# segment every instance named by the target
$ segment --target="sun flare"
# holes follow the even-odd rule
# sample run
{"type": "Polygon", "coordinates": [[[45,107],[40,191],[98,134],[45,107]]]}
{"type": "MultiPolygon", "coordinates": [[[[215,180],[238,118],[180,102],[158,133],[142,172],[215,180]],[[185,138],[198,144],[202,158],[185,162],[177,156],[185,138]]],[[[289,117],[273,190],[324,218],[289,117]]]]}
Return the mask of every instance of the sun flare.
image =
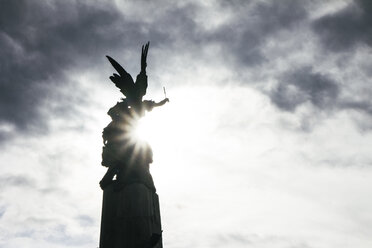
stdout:
{"type": "Polygon", "coordinates": [[[166,140],[166,136],[167,132],[166,133],[167,126],[166,128],[164,116],[160,112],[162,111],[155,111],[153,112],[149,112],[142,118],[137,123],[133,133],[136,139],[143,141],[149,142],[152,146],[156,146],[157,147],[162,145],[161,143],[166,140]]]}
{"type": "Polygon", "coordinates": [[[152,132],[152,125],[151,121],[147,120],[150,119],[145,117],[138,121],[137,125],[135,128],[134,132],[134,136],[141,140],[148,140],[148,141],[152,139],[151,136],[153,135],[152,132]]]}

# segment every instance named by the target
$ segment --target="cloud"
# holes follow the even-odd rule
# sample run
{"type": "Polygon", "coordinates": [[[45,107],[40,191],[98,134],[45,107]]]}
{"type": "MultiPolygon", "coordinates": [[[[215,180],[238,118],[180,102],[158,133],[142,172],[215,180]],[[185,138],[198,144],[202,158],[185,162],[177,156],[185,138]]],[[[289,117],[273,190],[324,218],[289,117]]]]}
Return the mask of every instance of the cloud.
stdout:
{"type": "Polygon", "coordinates": [[[247,247],[247,245],[258,247],[270,247],[275,246],[293,248],[308,248],[312,247],[306,244],[306,243],[295,240],[291,240],[291,238],[287,236],[271,235],[250,234],[234,233],[227,233],[223,235],[218,235],[216,238],[216,244],[214,244],[214,247],[221,247],[225,245],[229,245],[230,246],[234,245],[234,247],[247,247]]]}
{"type": "Polygon", "coordinates": [[[260,1],[249,4],[245,3],[237,4],[231,4],[221,3],[221,11],[225,11],[224,8],[231,12],[231,19],[209,34],[206,39],[221,45],[223,53],[228,57],[232,56],[232,60],[236,62],[232,65],[245,70],[247,66],[253,66],[262,64],[266,59],[261,50],[267,38],[271,37],[283,30],[290,30],[307,17],[307,12],[304,4],[297,1],[293,1],[289,0],[284,3],[275,1],[260,1]]]}
{"type": "MultiPolygon", "coordinates": [[[[268,74],[263,76],[264,80],[268,79],[275,82],[262,91],[267,94],[274,105],[287,112],[291,112],[298,116],[308,111],[303,121],[308,118],[314,119],[322,114],[321,120],[337,112],[357,112],[365,116],[364,123],[371,114],[370,90],[365,86],[369,80],[369,54],[372,38],[370,30],[372,19],[370,12],[372,5],[367,1],[354,1],[334,12],[335,6],[329,5],[327,12],[314,19],[310,17],[318,14],[309,12],[309,16],[305,16],[298,28],[292,32],[296,31],[295,39],[289,36],[287,41],[283,40],[286,44],[294,44],[290,47],[282,47],[274,45],[275,53],[280,55],[278,57],[270,58],[271,66],[268,62],[263,70],[268,74]],[[299,112],[295,111],[301,106],[306,106],[299,112]],[[311,37],[315,33],[315,40],[311,37]]],[[[350,114],[350,118],[354,119],[358,125],[359,120],[350,114]]],[[[315,4],[320,9],[325,10],[319,4],[315,4]]]]}
{"type": "Polygon", "coordinates": [[[337,12],[326,15],[320,18],[313,23],[313,29],[320,37],[323,46],[331,51],[338,52],[348,51],[353,48],[359,45],[363,45],[372,46],[372,5],[371,1],[365,0],[358,0],[356,1],[352,1],[348,6],[337,12]]]}
{"type": "Polygon", "coordinates": [[[310,103],[317,108],[326,110],[332,108],[336,102],[339,94],[340,89],[336,82],[325,75],[315,72],[314,73],[310,67],[303,67],[283,74],[277,86],[269,93],[271,101],[282,110],[289,111],[295,111],[298,106],[305,103],[310,103]]]}
{"type": "MultiPolygon", "coordinates": [[[[48,115],[52,113],[63,116],[77,109],[73,105],[84,100],[74,96],[83,95],[82,89],[66,76],[70,73],[93,69],[103,64],[105,53],[114,53],[125,46],[125,51],[137,51],[140,44],[148,40],[153,40],[152,47],[169,50],[177,47],[179,53],[190,52],[200,57],[207,55],[201,51],[210,43],[220,45],[222,56],[227,56],[233,63],[226,62],[226,66],[236,66],[236,62],[242,68],[261,64],[265,59],[260,49],[267,37],[281,30],[290,28],[307,15],[303,5],[290,1],[285,5],[274,2],[262,2],[244,5],[242,9],[238,6],[225,7],[222,3],[212,7],[218,13],[226,9],[230,16],[230,20],[208,31],[200,21],[207,7],[196,3],[170,5],[164,4],[166,11],[158,11],[151,17],[143,17],[129,13],[130,9],[125,9],[122,4],[104,4],[98,1],[72,1],[62,2],[54,1],[30,3],[26,1],[6,2],[0,12],[0,55],[5,58],[2,62],[0,93],[0,123],[4,128],[0,128],[0,139],[4,140],[12,136],[15,132],[30,133],[45,133],[48,129],[48,115]],[[56,99],[60,102],[56,109],[48,109],[45,99],[56,99]],[[65,87],[74,88],[69,92],[62,92],[65,87]]],[[[131,70],[134,63],[128,63],[128,55],[124,65],[131,70]]],[[[151,6],[144,6],[144,11],[151,11],[151,6]]]]}
{"type": "Polygon", "coordinates": [[[0,122],[14,125],[17,131],[28,131],[37,127],[46,128],[45,121],[39,109],[45,97],[50,94],[52,90],[57,91],[66,84],[63,74],[66,69],[76,66],[79,62],[96,53],[97,44],[103,42],[110,43],[111,37],[105,38],[105,33],[100,34],[97,25],[110,26],[119,16],[106,10],[98,8],[91,8],[84,4],[72,6],[68,3],[60,4],[53,2],[38,2],[32,3],[25,1],[10,1],[1,8],[0,47],[2,62],[2,81],[0,87],[0,122]],[[49,84],[53,85],[52,89],[45,86],[49,84]]]}
{"type": "MultiPolygon", "coordinates": [[[[2,202],[0,215],[5,227],[0,230],[3,235],[0,246],[15,247],[91,247],[98,244],[102,192],[97,185],[105,170],[100,166],[101,132],[109,120],[106,108],[116,102],[114,93],[121,94],[107,78],[114,71],[103,55],[112,55],[134,76],[139,71],[140,45],[151,40],[149,59],[149,78],[153,81],[174,83],[167,89],[172,103],[152,114],[160,118],[155,125],[158,143],[154,145],[155,159],[151,169],[160,196],[165,245],[203,247],[214,246],[245,247],[250,244],[259,247],[332,247],[344,243],[344,233],[359,232],[347,242],[369,248],[367,222],[371,202],[368,197],[370,185],[370,133],[360,133],[354,126],[355,117],[345,110],[357,110],[361,117],[370,112],[367,82],[360,73],[360,61],[368,68],[368,57],[360,59],[360,54],[352,53],[347,61],[332,51],[324,54],[314,32],[320,35],[312,23],[314,16],[309,5],[314,5],[323,11],[323,3],[314,1],[309,4],[297,1],[232,1],[144,2],[117,1],[103,4],[99,1],[57,1],[8,1],[0,11],[0,53],[8,59],[1,62],[0,129],[4,131],[2,140],[12,133],[17,137],[8,142],[1,159],[11,166],[3,166],[0,181],[2,202]],[[318,121],[318,115],[326,117],[312,128],[312,133],[298,131],[302,117],[318,121]],[[51,135],[30,137],[34,129],[49,129],[51,135]]],[[[367,41],[360,38],[350,48],[367,41]]]]}
{"type": "MultiPolygon", "coordinates": [[[[322,119],[327,118],[338,112],[346,111],[357,126],[363,130],[370,130],[369,120],[372,116],[372,103],[369,98],[368,90],[364,91],[365,96],[350,94],[349,89],[340,81],[335,80],[332,76],[322,72],[318,72],[312,67],[308,66],[305,66],[286,71],[282,73],[278,76],[278,82],[268,90],[263,91],[269,96],[272,103],[281,110],[293,113],[300,118],[301,123],[301,130],[306,131],[312,130],[313,126],[322,119]],[[298,113],[297,111],[300,107],[304,107],[298,113]],[[360,115],[351,114],[350,113],[356,113],[360,115]]],[[[356,81],[353,86],[363,87],[364,83],[356,81]]]]}
{"type": "Polygon", "coordinates": [[[22,187],[35,188],[35,181],[30,178],[26,176],[22,175],[2,175],[4,176],[0,176],[0,181],[1,189],[4,190],[5,188],[12,187],[22,187]]]}
{"type": "MultiPolygon", "coordinates": [[[[3,5],[0,11],[0,54],[3,59],[1,63],[0,106],[0,123],[11,127],[16,131],[21,131],[25,133],[48,129],[45,112],[41,111],[44,101],[48,97],[66,98],[59,90],[71,83],[65,75],[72,71],[86,70],[102,63],[105,53],[109,50],[114,51],[118,47],[137,47],[138,40],[147,40],[146,35],[140,28],[141,22],[126,19],[125,15],[119,12],[114,4],[86,1],[50,1],[46,2],[10,1],[3,5]]],[[[74,110],[73,102],[65,101],[65,112],[74,110]]],[[[74,85],[74,92],[68,92],[72,95],[79,91],[79,85],[74,85]]],[[[5,132],[1,130],[3,139],[9,136],[10,132],[5,132]]]]}
{"type": "MultiPolygon", "coordinates": [[[[156,57],[153,61],[155,70],[162,68],[157,64],[166,64],[183,54],[190,54],[191,63],[223,63],[223,67],[233,71],[237,74],[251,72],[264,78],[272,57],[264,51],[268,42],[275,42],[275,37],[284,32],[302,31],[308,21],[308,5],[296,1],[288,0],[285,4],[274,1],[262,1],[236,4],[216,1],[208,4],[193,2],[182,4],[168,4],[165,0],[163,11],[153,5],[139,6],[130,3],[104,4],[97,1],[68,1],[63,3],[55,1],[31,3],[25,1],[9,2],[0,11],[0,55],[7,59],[2,61],[2,81],[0,85],[0,140],[5,140],[17,132],[30,133],[41,133],[48,130],[48,119],[50,115],[66,116],[74,111],[78,111],[75,105],[83,103],[86,94],[80,85],[66,76],[81,71],[95,70],[107,63],[104,58],[104,54],[110,54],[120,61],[127,70],[132,73],[137,64],[139,47],[144,41],[151,40],[151,50],[155,50],[156,57]],[[216,45],[218,47],[213,54],[207,49],[216,45]],[[223,21],[214,21],[216,16],[223,16],[223,21]],[[127,52],[123,56],[117,52],[124,48],[127,52]],[[55,98],[53,107],[45,105],[55,98]]],[[[281,81],[275,89],[267,95],[282,110],[291,111],[308,101],[319,109],[334,107],[334,97],[338,98],[341,87],[336,81],[322,73],[305,72],[306,68],[302,68],[298,73],[293,70],[275,75],[281,81]],[[295,82],[298,78],[302,82],[295,82]]],[[[368,3],[360,1],[357,5],[351,5],[345,10],[322,17],[314,22],[312,27],[327,45],[327,35],[342,35],[339,19],[355,17],[348,12],[353,13],[368,3]]],[[[350,25],[362,25],[364,32],[368,27],[368,12],[363,9],[358,17],[350,25]]],[[[348,108],[369,109],[366,103],[349,101],[342,104],[348,108]]],[[[361,31],[353,31],[353,44],[359,39],[367,43],[361,31]]],[[[235,79],[235,83],[252,82],[251,77],[235,79]]],[[[287,49],[281,54],[287,54],[287,49]]]]}
{"type": "Polygon", "coordinates": [[[359,111],[365,112],[369,114],[370,115],[372,115],[372,103],[369,101],[350,101],[344,100],[346,101],[342,101],[340,105],[342,107],[340,108],[349,109],[353,109],[359,111]]]}

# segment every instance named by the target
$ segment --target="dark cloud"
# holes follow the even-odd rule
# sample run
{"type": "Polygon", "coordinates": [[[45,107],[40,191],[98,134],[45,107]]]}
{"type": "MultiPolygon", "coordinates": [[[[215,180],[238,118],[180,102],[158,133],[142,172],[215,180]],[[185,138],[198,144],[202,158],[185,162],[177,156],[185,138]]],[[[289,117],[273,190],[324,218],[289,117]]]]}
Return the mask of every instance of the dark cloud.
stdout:
{"type": "Polygon", "coordinates": [[[227,23],[209,34],[208,40],[221,44],[226,57],[231,55],[240,67],[244,68],[250,66],[259,65],[266,60],[261,51],[262,47],[268,38],[272,37],[279,32],[286,30],[290,30],[298,25],[301,21],[306,20],[307,15],[306,6],[303,2],[288,0],[286,1],[273,1],[255,2],[251,4],[244,3],[227,5],[225,2],[221,4],[221,8],[230,8],[235,15],[232,21],[227,23]]]}
{"type": "Polygon", "coordinates": [[[8,123],[15,126],[17,131],[28,131],[39,125],[45,128],[44,122],[38,108],[44,98],[49,94],[46,84],[54,84],[56,91],[65,84],[63,77],[63,71],[79,62],[79,57],[89,57],[96,54],[97,44],[104,42],[109,43],[112,38],[100,34],[100,28],[108,26],[117,19],[117,14],[111,13],[107,10],[98,8],[91,8],[83,4],[70,6],[49,2],[7,1],[0,10],[0,53],[2,58],[1,67],[0,102],[0,122],[8,123]]]}
{"type": "Polygon", "coordinates": [[[369,101],[358,101],[344,100],[340,102],[340,108],[345,109],[352,109],[358,111],[367,113],[372,116],[372,103],[369,99],[369,101]]]}
{"type": "Polygon", "coordinates": [[[311,67],[306,67],[288,72],[282,75],[278,84],[269,94],[270,97],[273,103],[281,109],[288,111],[293,111],[301,104],[309,102],[318,108],[327,110],[333,107],[338,99],[340,89],[336,82],[327,76],[313,71],[311,67]]]}
{"type": "MultiPolygon", "coordinates": [[[[332,113],[335,111],[351,110],[372,116],[372,102],[368,99],[355,96],[347,98],[341,94],[344,89],[342,88],[340,83],[336,81],[329,76],[321,73],[315,72],[312,67],[303,67],[291,70],[286,72],[279,76],[277,85],[267,93],[273,103],[280,109],[285,111],[294,112],[297,108],[303,104],[309,103],[319,111],[327,113],[332,113]]],[[[312,120],[309,119],[309,116],[304,116],[302,127],[303,130],[310,130],[312,125],[312,120]]],[[[364,129],[370,129],[370,126],[363,124],[364,129]]]]}
{"type": "MultiPolygon", "coordinates": [[[[2,1],[0,12],[0,55],[2,59],[1,63],[0,104],[0,123],[14,126],[16,131],[31,132],[47,128],[43,115],[40,110],[44,98],[57,95],[58,90],[68,83],[63,74],[70,70],[85,69],[96,66],[102,62],[107,51],[114,51],[119,47],[137,47],[151,36],[161,39],[161,35],[148,32],[148,27],[140,22],[127,19],[123,14],[119,12],[114,4],[103,4],[97,1],[32,1],[2,1]],[[145,28],[141,29],[142,24],[145,28]]],[[[71,103],[66,109],[73,109],[71,103]]],[[[6,134],[2,133],[0,137],[4,139],[6,134]]],[[[68,100],[63,103],[68,104],[68,100]]]]}
{"type": "MultiPolygon", "coordinates": [[[[73,105],[85,99],[77,97],[78,87],[67,97],[66,92],[60,95],[58,89],[74,84],[66,79],[65,74],[71,71],[94,69],[106,63],[104,55],[109,54],[119,60],[130,73],[135,73],[133,63],[128,63],[128,57],[124,58],[117,51],[139,51],[140,44],[151,39],[151,47],[162,49],[169,57],[189,52],[196,56],[204,57],[203,48],[209,44],[217,44],[226,65],[239,72],[260,65],[271,58],[264,57],[262,49],[268,40],[272,41],[278,33],[297,30],[302,24],[308,20],[307,5],[296,0],[278,1],[229,2],[221,1],[213,7],[218,11],[226,11],[233,14],[225,23],[210,29],[206,28],[197,20],[206,8],[193,3],[178,5],[161,4],[166,7],[166,11],[154,13],[150,20],[145,16],[134,17],[128,13],[122,13],[114,3],[103,3],[99,1],[41,1],[33,2],[21,1],[4,1],[0,10],[0,55],[4,58],[1,62],[0,105],[0,124],[13,125],[16,132],[30,133],[36,130],[47,130],[47,123],[44,119],[46,114],[43,104],[45,99],[53,98],[62,103],[52,108],[53,114],[66,115],[74,109],[73,105]]],[[[280,84],[268,94],[275,105],[284,110],[292,111],[305,102],[309,102],[320,109],[333,108],[340,91],[339,86],[331,79],[325,75],[313,72],[310,68],[304,68],[288,72],[278,78],[280,84]]],[[[338,49],[349,47],[358,42],[369,42],[369,10],[371,6],[367,1],[359,1],[340,12],[320,18],[312,26],[325,43],[338,49]],[[344,17],[348,22],[347,30],[351,38],[344,37],[342,25],[344,17]],[[341,44],[333,45],[330,41],[336,40],[341,44]]],[[[345,107],[370,109],[365,103],[344,102],[345,107]]],[[[0,140],[4,140],[8,134],[0,131],[0,140]]]]}
{"type": "MultiPolygon", "coordinates": [[[[116,52],[121,48],[130,51],[136,51],[143,42],[151,39],[153,47],[172,49],[181,47],[182,51],[177,50],[177,54],[192,50],[202,51],[203,46],[211,42],[220,44],[222,53],[238,63],[242,68],[262,63],[265,59],[260,50],[267,37],[281,30],[288,29],[307,15],[302,4],[290,0],[285,4],[280,4],[275,1],[241,5],[231,5],[236,15],[230,22],[216,29],[207,31],[194,20],[198,12],[203,8],[195,4],[188,4],[167,6],[167,11],[154,16],[152,21],[146,21],[146,17],[136,17],[120,12],[114,3],[103,3],[99,1],[39,1],[33,2],[21,0],[18,1],[3,1],[0,11],[0,54],[2,58],[0,70],[1,75],[0,92],[0,124],[11,126],[15,132],[38,133],[48,128],[45,115],[50,113],[64,115],[74,110],[74,105],[84,99],[72,95],[78,95],[79,89],[77,85],[67,100],[66,93],[60,93],[59,89],[74,83],[67,80],[65,74],[72,70],[74,71],[98,68],[104,60],[104,55],[109,53],[116,57],[116,52]],[[44,102],[46,98],[62,102],[51,110],[45,111],[44,102]]],[[[11,132],[0,132],[0,139],[5,140],[11,132]]],[[[131,71],[131,66],[124,60],[125,67],[131,71]]]]}
{"type": "Polygon", "coordinates": [[[371,48],[372,44],[372,2],[367,0],[357,0],[352,2],[342,9],[336,12],[323,16],[312,23],[312,30],[319,36],[322,48],[333,53],[326,54],[330,57],[335,53],[343,53],[341,58],[335,66],[341,71],[350,69],[351,66],[360,69],[355,72],[357,76],[355,81],[349,83],[354,86],[348,89],[344,86],[343,90],[349,93],[347,98],[337,98],[337,110],[351,110],[372,116],[372,103],[370,100],[371,93],[368,87],[364,87],[369,80],[370,69],[365,67],[361,64],[354,65],[356,56],[355,49],[359,47],[367,47],[371,48]],[[351,91],[360,92],[360,88],[363,88],[363,94],[355,95],[350,94],[351,91]],[[361,74],[365,74],[366,81],[362,82],[360,80],[361,74]]]}
{"type": "Polygon", "coordinates": [[[313,23],[313,30],[320,36],[323,46],[329,50],[339,52],[348,50],[358,45],[363,44],[370,46],[372,45],[372,2],[368,0],[358,0],[351,3],[343,9],[337,12],[322,17],[313,23]]]}

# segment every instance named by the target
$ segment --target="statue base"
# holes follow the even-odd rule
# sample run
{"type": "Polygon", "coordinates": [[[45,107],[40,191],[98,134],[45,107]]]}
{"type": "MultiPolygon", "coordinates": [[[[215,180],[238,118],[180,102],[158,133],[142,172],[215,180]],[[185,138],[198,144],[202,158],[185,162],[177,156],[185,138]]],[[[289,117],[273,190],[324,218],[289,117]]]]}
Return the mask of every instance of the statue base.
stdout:
{"type": "Polygon", "coordinates": [[[132,183],[119,188],[115,181],[114,181],[106,187],[103,192],[103,200],[101,224],[100,243],[100,248],[148,248],[152,247],[157,248],[162,248],[162,234],[160,215],[159,202],[158,195],[148,187],[141,183],[132,183]]]}

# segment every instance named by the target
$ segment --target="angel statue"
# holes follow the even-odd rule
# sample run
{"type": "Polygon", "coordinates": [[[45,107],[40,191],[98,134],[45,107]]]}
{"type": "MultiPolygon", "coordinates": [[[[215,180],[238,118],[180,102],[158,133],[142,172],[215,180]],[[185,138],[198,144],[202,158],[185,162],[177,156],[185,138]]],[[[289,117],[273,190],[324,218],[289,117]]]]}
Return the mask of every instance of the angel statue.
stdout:
{"type": "Polygon", "coordinates": [[[118,73],[114,73],[109,79],[118,87],[125,97],[107,112],[112,120],[103,131],[103,140],[102,165],[109,168],[100,182],[100,186],[104,190],[101,226],[100,248],[143,247],[162,247],[159,202],[153,180],[148,168],[152,161],[152,149],[147,142],[139,141],[133,136],[133,132],[139,119],[144,116],[146,111],[150,111],[155,107],[161,106],[168,102],[168,97],[159,102],[144,99],[148,85],[146,70],[147,65],[146,61],[149,46],[149,42],[142,47],[141,58],[141,70],[134,82],[131,76],[119,63],[109,56],[105,56],[118,73]]]}
{"type": "Polygon", "coordinates": [[[142,46],[141,63],[141,71],[137,76],[135,84],[130,74],[126,72],[124,68],[110,56],[106,56],[112,65],[116,70],[119,74],[119,75],[115,73],[110,77],[111,81],[115,84],[126,97],[128,105],[135,109],[136,113],[140,116],[144,116],[144,110],[151,111],[153,107],[162,105],[166,103],[170,99],[166,98],[162,102],[156,103],[153,101],[141,101],[146,92],[148,85],[146,71],[147,64],[146,61],[149,46],[149,42],[144,46],[142,46]]]}

